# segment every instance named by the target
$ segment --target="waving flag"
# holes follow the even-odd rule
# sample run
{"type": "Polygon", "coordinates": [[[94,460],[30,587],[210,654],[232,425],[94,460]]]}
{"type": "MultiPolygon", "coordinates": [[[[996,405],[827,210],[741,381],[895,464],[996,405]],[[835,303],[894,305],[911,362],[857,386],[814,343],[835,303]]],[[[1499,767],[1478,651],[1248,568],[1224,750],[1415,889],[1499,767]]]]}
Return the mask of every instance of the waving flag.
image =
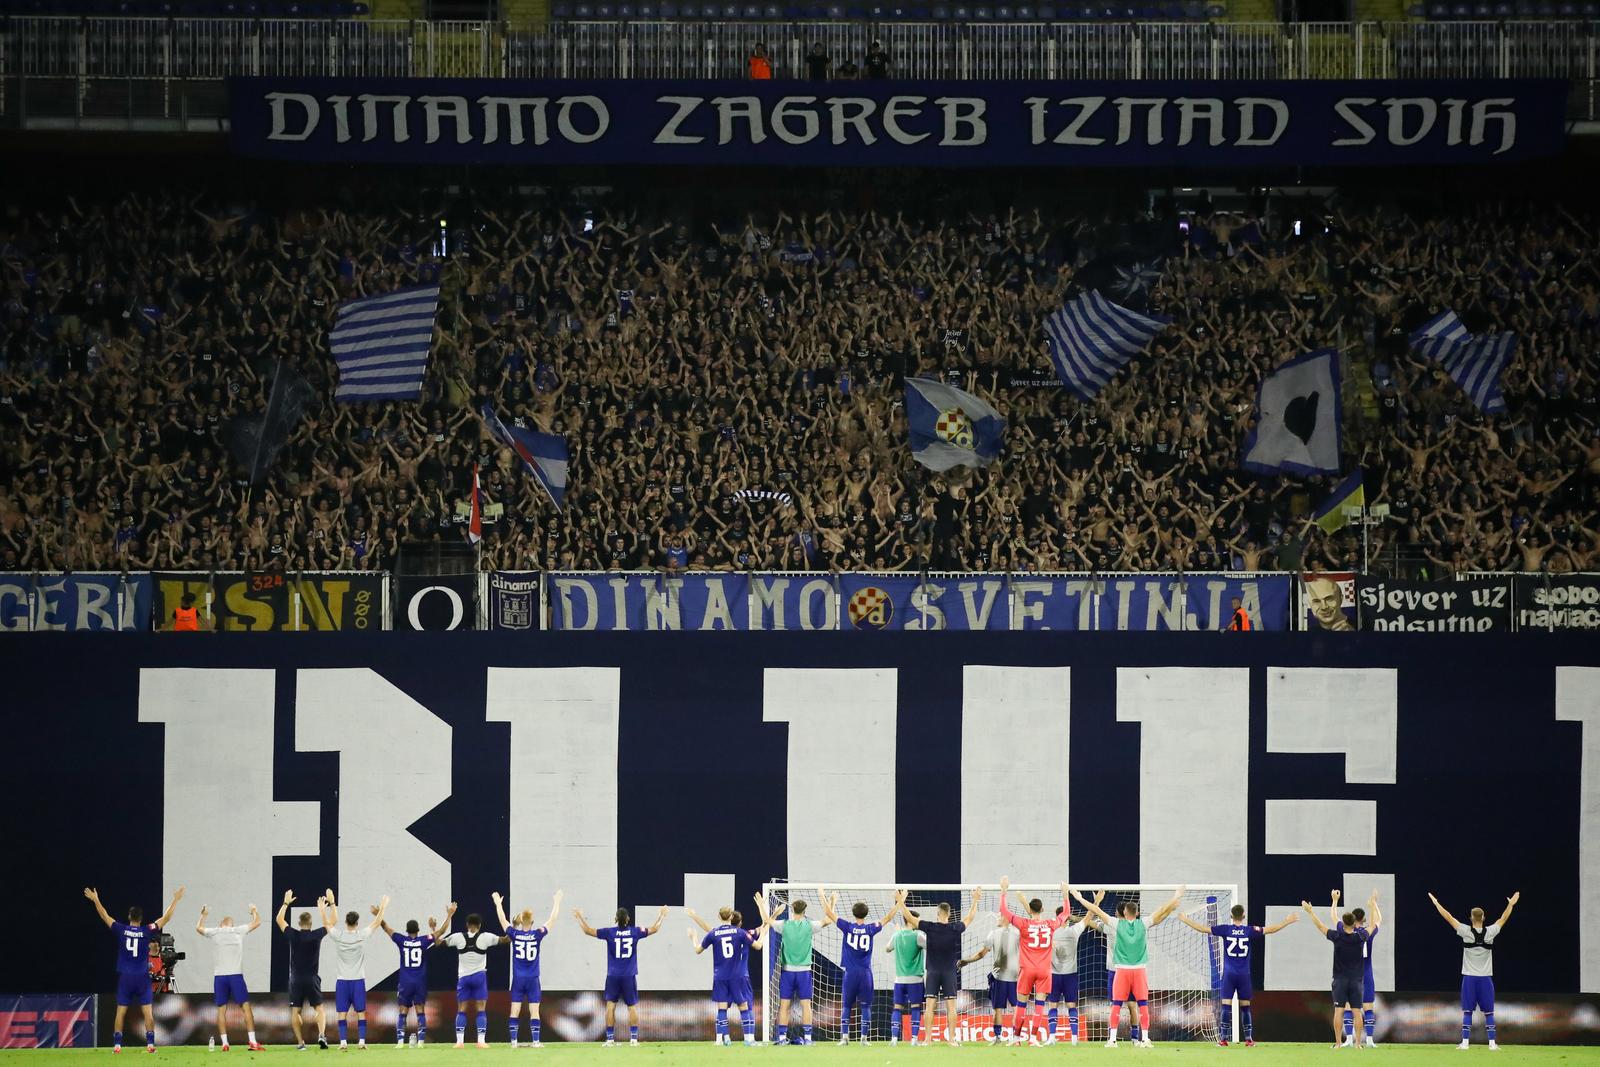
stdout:
{"type": "Polygon", "coordinates": [[[467,530],[467,538],[471,544],[478,544],[482,539],[482,518],[481,489],[478,466],[474,464],[469,520],[467,530]]]}
{"type": "Polygon", "coordinates": [[[1241,466],[1257,473],[1337,474],[1340,469],[1342,406],[1340,394],[1339,353],[1332,348],[1304,354],[1284,364],[1263,380],[1258,394],[1256,424],[1245,445],[1241,466]]]}
{"type": "Polygon", "coordinates": [[[959,465],[987,466],[998,457],[1006,422],[994,408],[974,395],[931,379],[906,378],[905,407],[914,459],[933,470],[943,471],[959,465]]]}
{"type": "Polygon", "coordinates": [[[348,301],[340,308],[336,325],[329,335],[330,347],[339,369],[339,385],[335,393],[335,401],[420,400],[437,311],[440,289],[439,285],[412,287],[383,295],[348,301]]]}
{"type": "Polygon", "coordinates": [[[1318,527],[1331,534],[1343,528],[1348,522],[1343,509],[1347,506],[1360,506],[1365,504],[1363,472],[1358,469],[1340,483],[1314,513],[1313,520],[1318,527]]]}
{"type": "Polygon", "coordinates": [[[1501,375],[1515,353],[1518,337],[1510,333],[1471,335],[1454,311],[1446,310],[1413,331],[1408,339],[1413,349],[1438,363],[1465,392],[1480,411],[1489,414],[1502,412],[1507,408],[1501,389],[1501,375]]]}
{"type": "Polygon", "coordinates": [[[562,507],[568,483],[568,449],[562,436],[517,428],[501,421],[490,405],[485,404],[481,413],[486,424],[494,436],[518,455],[525,467],[545,490],[558,510],[562,507]]]}
{"type": "Polygon", "coordinates": [[[1091,399],[1166,325],[1166,321],[1130,310],[1112,302],[1098,292],[1088,292],[1079,295],[1045,320],[1051,361],[1061,382],[1082,399],[1091,399]]]}

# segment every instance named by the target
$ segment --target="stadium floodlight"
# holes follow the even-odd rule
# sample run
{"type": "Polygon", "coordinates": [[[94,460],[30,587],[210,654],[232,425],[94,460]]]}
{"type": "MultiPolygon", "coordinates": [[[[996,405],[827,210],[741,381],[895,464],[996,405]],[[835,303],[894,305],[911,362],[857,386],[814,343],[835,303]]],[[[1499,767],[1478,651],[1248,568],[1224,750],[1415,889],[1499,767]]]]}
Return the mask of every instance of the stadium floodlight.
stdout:
{"type": "MultiPolygon", "coordinates": [[[[1151,1039],[1161,1041],[1216,1041],[1221,1034],[1232,1040],[1238,1032],[1237,1003],[1219,1003],[1223,964],[1221,939],[1196,932],[1174,916],[1148,931],[1151,1039]]],[[[893,908],[897,889],[908,891],[907,906],[928,919],[940,903],[949,903],[957,919],[969,907],[971,886],[916,884],[902,885],[775,881],[762,886],[769,911],[777,913],[780,932],[791,900],[806,900],[806,919],[823,920],[822,891],[838,895],[838,914],[848,918],[854,903],[866,903],[869,922],[881,922],[893,908]]],[[[843,933],[826,923],[813,934],[813,1038],[818,1043],[840,1039],[843,933]]],[[[1108,1035],[1107,939],[1092,929],[1078,939],[1080,1040],[1104,1042],[1108,1035]]],[[[983,1040],[991,1021],[988,993],[989,960],[985,959],[961,969],[957,1019],[959,1040],[983,1040]]],[[[872,1039],[889,1039],[895,978],[893,956],[885,951],[894,932],[901,928],[898,922],[880,932],[871,952],[873,974],[872,1039]]],[[[1138,900],[1142,916],[1149,916],[1173,897],[1174,884],[1072,884],[1089,899],[1104,889],[1102,909],[1113,916],[1122,900],[1138,900]]],[[[1178,908],[1196,922],[1209,926],[1222,923],[1238,898],[1237,885],[1200,885],[1186,887],[1178,908]]],[[[962,958],[975,957],[999,922],[999,887],[985,884],[979,912],[960,940],[962,958]]],[[[763,957],[762,1024],[764,1039],[772,1041],[778,1021],[781,956],[775,937],[763,957]]],[[[1017,893],[1044,901],[1044,915],[1053,917],[1062,900],[1059,885],[1012,885],[1011,910],[1018,911],[1017,893]]],[[[943,1035],[943,1010],[937,1024],[923,1017],[924,1034],[943,1035]]],[[[1066,1041],[1067,1016],[1062,1010],[1057,1034],[1066,1041]]],[[[1127,1037],[1131,1004],[1126,1007],[1120,1030],[1127,1037]]],[[[1075,900],[1070,907],[1074,918],[1084,913],[1075,900]]],[[[1009,1035],[1010,1009],[1001,1018],[1009,1035]]],[[[909,1033],[909,1020],[902,1020],[902,1039],[909,1033]]]]}

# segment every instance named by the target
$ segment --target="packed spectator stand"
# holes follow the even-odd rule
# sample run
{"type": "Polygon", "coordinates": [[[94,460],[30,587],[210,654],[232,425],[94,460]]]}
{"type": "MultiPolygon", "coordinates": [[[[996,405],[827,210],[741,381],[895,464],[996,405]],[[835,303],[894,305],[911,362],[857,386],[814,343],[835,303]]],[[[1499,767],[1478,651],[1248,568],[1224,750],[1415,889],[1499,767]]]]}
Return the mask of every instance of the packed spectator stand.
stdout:
{"type": "Polygon", "coordinates": [[[1298,351],[1336,343],[1348,358],[1347,455],[1393,518],[1371,531],[1374,568],[1442,578],[1460,570],[1600,568],[1600,397],[1596,393],[1600,216],[1586,200],[1475,199],[1450,208],[1342,196],[1297,221],[1283,203],[1233,209],[1086,196],[1064,205],[1039,189],[1001,198],[970,182],[905,175],[713,188],[556,194],[508,186],[430,201],[410,183],[365,176],[322,201],[181,187],[10,201],[0,235],[0,569],[322,569],[390,567],[401,542],[462,539],[473,464],[483,466],[485,569],[685,567],[742,569],[1227,570],[1346,568],[1361,557],[1353,532],[1325,535],[1308,521],[1332,480],[1254,480],[1237,468],[1259,375],[1298,351]],[[1133,249],[1165,254],[1148,302],[1176,323],[1090,405],[1050,385],[1041,323],[1082,275],[1133,249]],[[445,289],[424,402],[336,406],[325,335],[340,300],[435,278],[445,289]],[[1009,419],[1005,456],[989,471],[934,476],[911,461],[899,408],[902,375],[942,375],[991,399],[1009,419]],[[1485,419],[1449,380],[1407,350],[1405,331],[1445,305],[1476,327],[1516,331],[1522,343],[1504,382],[1510,413],[1485,419]],[[475,412],[488,399],[509,421],[565,434],[572,454],[571,490],[561,514],[482,431],[475,412]],[[235,419],[262,411],[279,365],[309,385],[305,416],[257,486],[231,437],[235,419]]]}

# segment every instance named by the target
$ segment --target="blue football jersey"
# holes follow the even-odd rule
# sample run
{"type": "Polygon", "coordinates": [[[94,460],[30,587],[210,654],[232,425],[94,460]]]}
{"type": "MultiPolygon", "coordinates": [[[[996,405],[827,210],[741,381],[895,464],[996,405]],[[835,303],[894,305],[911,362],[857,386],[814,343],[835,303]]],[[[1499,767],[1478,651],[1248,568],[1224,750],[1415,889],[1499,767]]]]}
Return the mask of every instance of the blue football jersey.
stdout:
{"type": "Polygon", "coordinates": [[[1263,937],[1262,928],[1243,924],[1224,924],[1211,926],[1210,933],[1222,939],[1223,957],[1226,970],[1245,971],[1250,970],[1251,946],[1252,939],[1263,937]]]}
{"type": "Polygon", "coordinates": [[[607,950],[607,977],[636,977],[638,972],[637,955],[638,943],[650,934],[647,929],[638,926],[599,928],[595,933],[605,943],[607,950]]]}
{"type": "Polygon", "coordinates": [[[873,940],[882,927],[879,923],[856,922],[840,918],[835,923],[843,935],[843,947],[841,951],[841,966],[847,970],[862,968],[870,971],[873,940]]]}
{"type": "Polygon", "coordinates": [[[525,930],[513,926],[506,935],[510,943],[513,975],[517,977],[539,977],[540,946],[548,930],[543,927],[525,930]]]}
{"type": "Polygon", "coordinates": [[[149,940],[156,927],[152,924],[132,925],[115,921],[111,927],[118,944],[117,955],[117,973],[122,974],[147,974],[149,970],[149,940]]]}
{"type": "Polygon", "coordinates": [[[425,952],[435,939],[429,935],[419,935],[415,937],[395,931],[390,937],[399,950],[399,978],[401,982],[426,978],[425,952]]]}
{"type": "Polygon", "coordinates": [[[711,949],[713,956],[713,976],[715,981],[726,981],[744,977],[748,972],[747,960],[750,941],[749,934],[741,928],[725,924],[717,927],[706,933],[701,942],[702,947],[711,949]]]}

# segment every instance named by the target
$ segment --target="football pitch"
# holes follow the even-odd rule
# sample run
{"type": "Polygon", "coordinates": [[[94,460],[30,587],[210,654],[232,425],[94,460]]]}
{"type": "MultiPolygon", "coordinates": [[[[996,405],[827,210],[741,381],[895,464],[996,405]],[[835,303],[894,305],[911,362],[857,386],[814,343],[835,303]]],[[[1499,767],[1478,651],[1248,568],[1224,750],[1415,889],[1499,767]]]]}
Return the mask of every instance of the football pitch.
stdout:
{"type": "MultiPolygon", "coordinates": [[[[910,1048],[883,1043],[866,1046],[719,1048],[708,1043],[667,1042],[636,1047],[554,1043],[535,1049],[495,1045],[486,1050],[439,1045],[401,1049],[382,1043],[363,1050],[296,1051],[293,1046],[271,1046],[261,1053],[248,1053],[238,1046],[226,1055],[199,1047],[165,1048],[150,1056],[141,1048],[125,1050],[118,1059],[177,1067],[215,1067],[257,1060],[286,1065],[301,1061],[384,1065],[388,1067],[440,1067],[467,1064],[505,1065],[550,1062],[560,1065],[633,1062],[650,1067],[706,1067],[733,1062],[803,1061],[813,1067],[957,1067],[975,1064],[1004,1064],[1015,1067],[1041,1062],[1128,1065],[1161,1064],[1290,1067],[1311,1063],[1339,1064],[1350,1060],[1399,1067],[1487,1062],[1498,1064],[1600,1067],[1600,1047],[1567,1046],[1505,1047],[1493,1054],[1480,1042],[1464,1053],[1449,1045],[1384,1045],[1375,1050],[1333,1050],[1330,1045],[1278,1043],[1223,1048],[1195,1043],[1175,1043],[1146,1050],[1123,1046],[1111,1051],[1098,1044],[1044,1048],[996,1048],[985,1046],[910,1048]]],[[[25,1067],[25,1062],[43,1061],[54,1067],[111,1061],[110,1049],[0,1052],[7,1067],[25,1067]]]]}

